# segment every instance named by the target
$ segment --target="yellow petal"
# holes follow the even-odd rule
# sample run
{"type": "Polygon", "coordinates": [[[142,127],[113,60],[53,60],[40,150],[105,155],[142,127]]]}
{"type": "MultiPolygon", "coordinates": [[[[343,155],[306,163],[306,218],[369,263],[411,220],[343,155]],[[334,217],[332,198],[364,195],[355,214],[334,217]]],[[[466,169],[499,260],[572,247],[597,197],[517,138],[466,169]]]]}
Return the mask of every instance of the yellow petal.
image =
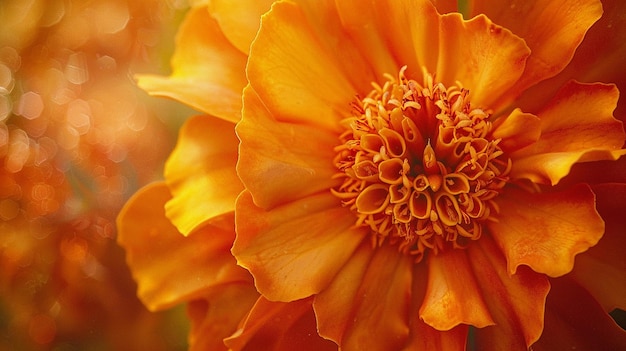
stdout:
{"type": "Polygon", "coordinates": [[[496,325],[476,330],[476,340],[477,349],[496,351],[510,349],[526,350],[540,337],[543,330],[544,307],[546,298],[550,289],[550,285],[545,275],[537,273],[526,267],[520,267],[514,275],[508,274],[506,259],[491,237],[486,235],[468,249],[469,260],[482,294],[487,297],[485,300],[496,325]]]}
{"type": "Polygon", "coordinates": [[[171,190],[173,197],[166,205],[166,212],[171,221],[184,235],[188,235],[196,228],[206,222],[223,214],[234,210],[236,197],[243,190],[243,186],[237,177],[236,168],[238,140],[235,134],[233,123],[206,116],[198,116],[189,119],[181,129],[177,145],[167,161],[165,168],[165,175],[166,181],[171,190]]]}
{"type": "Polygon", "coordinates": [[[275,4],[270,12],[264,15],[260,31],[251,48],[247,71],[250,83],[263,102],[276,118],[286,122],[303,123],[314,125],[327,130],[340,131],[339,121],[350,114],[350,102],[354,99],[355,90],[338,65],[340,61],[335,59],[315,34],[301,8],[290,2],[280,2],[275,4]]]}
{"type": "Polygon", "coordinates": [[[479,289],[478,284],[474,276],[467,253],[463,250],[448,250],[434,255],[430,255],[426,262],[428,266],[428,281],[424,301],[418,313],[425,323],[438,330],[447,331],[461,324],[468,324],[480,328],[495,324],[485,302],[485,298],[479,289]]]}
{"type": "Polygon", "coordinates": [[[514,160],[511,176],[515,178],[527,178],[537,183],[557,184],[564,177],[568,174],[573,164],[580,162],[603,160],[615,160],[625,153],[621,148],[624,144],[625,136],[622,124],[612,116],[619,94],[615,86],[600,84],[582,84],[570,81],[537,116],[541,119],[541,136],[537,142],[512,154],[514,160]]]}
{"type": "Polygon", "coordinates": [[[245,69],[247,56],[233,46],[224,36],[216,21],[210,16],[206,7],[199,7],[190,9],[177,35],[176,48],[172,61],[173,73],[168,77],[149,75],[138,75],[138,85],[153,95],[164,96],[175,99],[203,112],[212,115],[234,122],[240,120],[241,102],[241,91],[246,84],[245,69]]]}
{"type": "Polygon", "coordinates": [[[602,6],[599,0],[583,0],[563,1],[559,0],[539,1],[515,0],[503,2],[483,0],[471,1],[470,12],[471,16],[485,14],[496,23],[509,29],[514,33],[524,39],[532,52],[527,62],[525,71],[519,82],[510,91],[511,95],[515,96],[530,86],[559,73],[570,61],[576,49],[584,38],[586,31],[602,16],[602,6]]]}
{"type": "Polygon", "coordinates": [[[130,199],[121,211],[117,219],[118,233],[118,243],[126,250],[127,262],[138,285],[138,294],[144,304],[151,310],[165,309],[182,302],[203,296],[206,291],[216,285],[232,282],[250,282],[251,278],[248,272],[237,266],[235,260],[229,252],[234,238],[233,216],[223,218],[224,222],[204,227],[187,237],[182,236],[165,216],[163,207],[171,196],[168,189],[164,183],[155,183],[140,190],[130,199]]]}
{"type": "Polygon", "coordinates": [[[187,307],[187,314],[190,320],[189,345],[189,351],[202,351],[209,350],[213,351],[228,350],[223,340],[233,334],[253,306],[259,295],[251,282],[243,283],[236,282],[216,286],[207,291],[201,299],[191,301],[187,307]]]}
{"type": "Polygon", "coordinates": [[[331,341],[321,338],[317,332],[316,322],[310,299],[299,300],[291,302],[273,302],[261,297],[256,303],[240,329],[232,336],[224,341],[231,351],[291,351],[295,350],[304,351],[326,351],[337,350],[337,346],[331,341]]]}
{"type": "Polygon", "coordinates": [[[246,187],[253,195],[255,203],[262,208],[269,208],[322,191],[327,191],[337,183],[331,178],[337,171],[331,161],[335,155],[333,149],[338,142],[336,135],[308,125],[277,122],[269,113],[254,91],[248,86],[244,92],[244,115],[242,120],[237,126],[237,134],[241,140],[239,160],[237,164],[238,173],[246,187]]]}
{"type": "Polygon", "coordinates": [[[225,37],[238,49],[247,55],[251,44],[259,28],[261,16],[270,9],[273,0],[211,0],[209,3],[209,11],[214,19],[216,19],[225,37]]]}
{"type": "Polygon", "coordinates": [[[604,222],[595,209],[595,198],[588,186],[580,184],[562,192],[534,194],[514,189],[509,189],[497,198],[500,212],[497,216],[497,222],[491,222],[487,224],[494,238],[506,256],[509,274],[514,274],[520,265],[527,265],[537,272],[546,274],[552,277],[560,276],[570,272],[574,264],[574,257],[597,243],[604,232],[604,222]]]}
{"type": "Polygon", "coordinates": [[[344,266],[329,286],[316,296],[314,306],[318,320],[320,334],[333,340],[346,350],[399,350],[405,345],[409,332],[408,318],[412,312],[409,308],[413,261],[410,257],[400,254],[396,247],[387,245],[373,249],[370,242],[366,240],[344,266]]]}
{"type": "Polygon", "coordinates": [[[337,200],[330,192],[308,197],[265,211],[254,205],[250,193],[245,190],[237,200],[236,218],[237,236],[232,251],[240,265],[248,269],[254,277],[257,288],[267,299],[279,301],[291,301],[303,298],[319,292],[326,287],[349,257],[363,238],[363,232],[351,228],[354,224],[354,216],[348,209],[341,207],[337,200]]]}

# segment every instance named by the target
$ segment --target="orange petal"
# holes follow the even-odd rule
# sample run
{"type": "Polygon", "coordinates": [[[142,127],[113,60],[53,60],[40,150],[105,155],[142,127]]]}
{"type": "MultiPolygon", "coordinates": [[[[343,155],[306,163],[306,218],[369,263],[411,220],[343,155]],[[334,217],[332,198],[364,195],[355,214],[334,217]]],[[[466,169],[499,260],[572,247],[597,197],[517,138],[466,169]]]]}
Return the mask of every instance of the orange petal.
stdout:
{"type": "MultiPolygon", "coordinates": [[[[602,0],[602,5],[604,12],[600,20],[596,22],[586,34],[583,41],[577,49],[569,65],[560,73],[554,77],[528,89],[516,103],[526,111],[536,112],[564,84],[568,81],[574,79],[578,81],[590,83],[594,82],[615,83],[622,92],[626,91],[626,70],[622,69],[626,52],[626,29],[626,2],[621,0],[602,0]]],[[[614,115],[618,119],[626,123],[626,99],[621,98],[614,115]]]]}
{"type": "Polygon", "coordinates": [[[508,272],[514,275],[519,265],[529,265],[534,271],[554,277],[564,275],[572,270],[575,255],[585,251],[599,241],[604,231],[604,222],[595,209],[595,198],[588,186],[581,184],[561,192],[533,194],[511,188],[497,198],[500,211],[496,221],[487,223],[495,240],[505,254],[508,264],[508,272]]]}
{"type": "Polygon", "coordinates": [[[127,262],[138,285],[138,295],[146,306],[151,310],[165,309],[184,301],[204,296],[206,291],[216,285],[232,282],[251,282],[251,277],[245,270],[237,266],[235,260],[229,252],[234,238],[233,216],[223,218],[224,222],[204,227],[187,237],[182,236],[165,216],[163,207],[171,196],[168,189],[164,183],[156,183],[139,190],[127,203],[121,211],[117,219],[118,233],[118,243],[126,250],[127,262]]]}
{"type": "Polygon", "coordinates": [[[532,349],[538,351],[567,350],[626,350],[626,331],[620,328],[585,289],[566,277],[551,280],[552,288],[547,300],[544,332],[539,341],[533,345],[532,349]]]}
{"type": "Polygon", "coordinates": [[[438,330],[447,331],[461,324],[466,324],[480,328],[495,324],[481,293],[471,268],[466,250],[448,250],[434,255],[430,255],[427,260],[428,270],[428,282],[424,300],[419,311],[420,316],[425,323],[438,330]]]}
{"type": "Polygon", "coordinates": [[[514,161],[511,176],[517,178],[527,178],[537,183],[548,183],[554,185],[568,174],[573,164],[580,162],[603,160],[616,160],[620,156],[626,154],[626,150],[620,150],[626,138],[622,124],[612,116],[619,94],[614,85],[592,84],[582,84],[574,82],[570,82],[555,96],[550,104],[537,115],[541,120],[542,134],[537,142],[512,154],[514,161]]]}
{"type": "MultiPolygon", "coordinates": [[[[401,0],[390,2],[376,2],[363,6],[362,1],[353,0],[337,2],[337,10],[345,28],[378,75],[397,72],[400,66],[407,65],[413,79],[421,81],[421,68],[425,67],[430,73],[436,73],[436,79],[449,86],[459,81],[471,91],[472,101],[480,107],[490,107],[502,93],[516,82],[524,70],[525,61],[530,52],[524,41],[507,30],[495,25],[484,16],[465,22],[459,13],[440,16],[430,1],[401,0]]],[[[456,4],[436,2],[444,13],[454,8],[456,4]]]]}
{"type": "Polygon", "coordinates": [[[514,97],[533,84],[558,74],[569,63],[576,49],[584,38],[586,31],[602,16],[602,6],[599,0],[577,0],[567,1],[555,0],[541,1],[515,0],[503,2],[497,2],[486,0],[471,1],[470,12],[471,16],[485,14],[496,23],[507,28],[525,40],[532,53],[527,62],[525,71],[520,80],[510,92],[514,97]]]}
{"type": "Polygon", "coordinates": [[[606,231],[600,242],[586,253],[578,257],[576,264],[571,274],[572,278],[593,295],[596,300],[601,304],[605,311],[609,312],[616,308],[626,309],[626,259],[624,259],[624,249],[626,245],[626,221],[624,217],[624,208],[626,208],[626,184],[602,184],[592,187],[597,199],[597,207],[600,214],[606,222],[606,231]]]}
{"type": "Polygon", "coordinates": [[[249,283],[232,283],[215,286],[204,294],[203,298],[191,301],[186,308],[190,321],[189,344],[189,351],[222,350],[228,350],[223,340],[233,334],[253,306],[259,295],[251,282],[249,283]]]}
{"type": "Polygon", "coordinates": [[[152,75],[142,75],[138,77],[138,85],[153,95],[170,97],[208,114],[212,115],[234,122],[240,120],[241,108],[241,91],[246,84],[245,69],[247,57],[230,43],[224,36],[216,21],[210,16],[206,7],[190,9],[187,16],[180,27],[176,42],[176,48],[172,61],[173,73],[168,77],[152,75]]]}
{"type": "Polygon", "coordinates": [[[302,9],[292,2],[278,2],[273,6],[271,11],[264,15],[260,31],[251,48],[247,69],[250,84],[275,117],[282,121],[314,125],[324,129],[337,131],[341,130],[339,121],[350,114],[350,102],[354,99],[355,91],[339,65],[339,60],[335,59],[315,33],[302,9]]]}
{"type": "Polygon", "coordinates": [[[592,185],[606,183],[626,183],[626,157],[622,156],[617,161],[600,161],[581,163],[575,164],[566,178],[560,181],[558,185],[560,187],[566,187],[583,182],[592,185]]]}
{"type": "Polygon", "coordinates": [[[479,241],[468,248],[468,256],[483,296],[489,297],[485,300],[496,325],[476,330],[476,344],[480,350],[526,350],[540,337],[543,329],[544,308],[546,297],[550,289],[550,285],[545,275],[537,273],[526,267],[520,267],[514,275],[508,275],[505,257],[490,236],[485,235],[479,241]]]}
{"type": "Polygon", "coordinates": [[[234,210],[236,197],[244,189],[236,174],[237,148],[239,143],[234,131],[233,123],[206,116],[197,116],[186,121],[185,125],[181,128],[178,143],[167,161],[165,168],[165,176],[167,183],[171,190],[173,197],[166,205],[166,213],[174,225],[185,235],[191,233],[195,228],[212,219],[234,210]]]}
{"type": "Polygon", "coordinates": [[[459,13],[453,13],[442,16],[439,32],[440,37],[439,56],[437,63],[436,78],[448,86],[453,85],[457,80],[470,91],[473,106],[484,108],[495,108],[502,95],[507,90],[520,79],[530,52],[524,41],[506,29],[495,24],[484,16],[479,16],[465,22],[459,13]]]}
{"type": "Polygon", "coordinates": [[[428,282],[427,271],[428,268],[423,264],[419,264],[414,267],[413,272],[412,282],[411,303],[409,317],[409,326],[410,328],[409,339],[405,350],[424,351],[465,351],[469,327],[467,324],[461,324],[447,331],[441,331],[434,328],[427,324],[422,320],[418,311],[423,302],[428,282]]]}
{"type": "Polygon", "coordinates": [[[351,228],[355,221],[354,215],[347,209],[342,207],[330,192],[312,196],[265,211],[255,205],[249,192],[244,191],[237,201],[236,217],[237,235],[232,251],[240,265],[248,269],[255,278],[255,283],[259,291],[270,300],[291,301],[303,298],[319,292],[325,288],[350,256],[364,236],[362,232],[351,228]]]}
{"type": "Polygon", "coordinates": [[[356,0],[336,1],[337,11],[346,32],[350,34],[351,39],[360,50],[378,77],[385,73],[395,74],[402,66],[407,65],[410,73],[418,75],[411,78],[421,81],[421,68],[426,67],[430,72],[434,72],[437,59],[437,51],[439,39],[436,33],[439,26],[440,17],[432,3],[428,1],[412,1],[406,0],[369,2],[365,7],[362,1],[356,0]]]}
{"type": "Polygon", "coordinates": [[[254,306],[242,327],[232,336],[224,341],[231,351],[291,351],[295,350],[304,351],[326,351],[337,350],[337,346],[331,341],[321,338],[317,332],[315,316],[311,304],[311,299],[307,299],[290,302],[272,302],[260,297],[254,306]]]}
{"type": "Polygon", "coordinates": [[[541,122],[539,118],[531,114],[521,112],[521,109],[516,109],[507,116],[496,120],[493,126],[493,137],[497,139],[503,139],[499,145],[503,151],[510,153],[535,142],[539,139],[541,132],[541,122]]]}
{"type": "Polygon", "coordinates": [[[338,142],[338,136],[308,125],[285,123],[281,123],[273,119],[252,88],[248,87],[244,91],[244,115],[242,120],[237,126],[237,134],[241,140],[239,160],[237,166],[238,173],[246,187],[253,195],[255,203],[259,206],[266,209],[322,191],[327,191],[337,183],[331,178],[337,171],[331,161],[335,156],[333,149],[338,142]]]}
{"type": "Polygon", "coordinates": [[[314,303],[320,334],[335,341],[345,350],[400,350],[406,342],[409,332],[408,322],[410,310],[411,282],[412,270],[414,263],[411,258],[398,252],[397,248],[389,245],[373,248],[370,242],[365,241],[342,268],[329,286],[316,296],[314,303]]]}
{"type": "Polygon", "coordinates": [[[209,3],[209,11],[218,23],[225,37],[238,49],[247,55],[251,44],[259,28],[262,15],[269,10],[273,0],[240,0],[236,1],[228,0],[211,0],[209,3]]]}

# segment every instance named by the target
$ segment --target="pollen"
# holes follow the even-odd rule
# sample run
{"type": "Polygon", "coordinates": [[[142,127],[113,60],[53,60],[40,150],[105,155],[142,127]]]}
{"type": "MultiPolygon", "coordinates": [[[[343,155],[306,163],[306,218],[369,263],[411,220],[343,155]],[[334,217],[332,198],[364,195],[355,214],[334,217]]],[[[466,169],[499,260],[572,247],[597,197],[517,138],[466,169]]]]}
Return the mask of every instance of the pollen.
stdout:
{"type": "Polygon", "coordinates": [[[492,125],[488,110],[473,107],[470,102],[470,92],[459,84],[448,87],[436,82],[433,76],[424,71],[424,84],[406,78],[406,66],[399,71],[398,76],[386,75],[384,85],[373,83],[373,90],[364,98],[357,97],[352,104],[353,114],[342,122],[346,130],[341,134],[334,161],[340,185],[331,190],[355,215],[355,225],[370,228],[372,245],[380,246],[386,243],[398,246],[402,253],[413,255],[418,262],[430,251],[434,254],[449,249],[461,249],[481,237],[484,222],[495,218],[499,210],[494,200],[508,181],[512,163],[499,146],[500,140],[491,136],[492,125]]]}

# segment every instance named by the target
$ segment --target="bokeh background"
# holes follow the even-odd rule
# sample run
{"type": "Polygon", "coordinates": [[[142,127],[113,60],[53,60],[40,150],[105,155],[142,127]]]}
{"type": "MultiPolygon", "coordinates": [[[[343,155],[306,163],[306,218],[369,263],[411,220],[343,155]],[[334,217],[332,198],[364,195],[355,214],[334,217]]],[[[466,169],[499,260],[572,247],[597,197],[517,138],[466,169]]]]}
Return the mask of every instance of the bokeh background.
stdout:
{"type": "Polygon", "coordinates": [[[174,145],[178,127],[193,112],[171,101],[150,97],[135,85],[134,75],[138,73],[167,74],[177,26],[188,6],[184,0],[0,0],[0,350],[186,350],[187,326],[184,310],[176,309],[161,313],[149,313],[135,296],[136,287],[125,264],[123,251],[115,243],[115,216],[128,197],[141,186],[161,177],[164,161],[174,145]]]}

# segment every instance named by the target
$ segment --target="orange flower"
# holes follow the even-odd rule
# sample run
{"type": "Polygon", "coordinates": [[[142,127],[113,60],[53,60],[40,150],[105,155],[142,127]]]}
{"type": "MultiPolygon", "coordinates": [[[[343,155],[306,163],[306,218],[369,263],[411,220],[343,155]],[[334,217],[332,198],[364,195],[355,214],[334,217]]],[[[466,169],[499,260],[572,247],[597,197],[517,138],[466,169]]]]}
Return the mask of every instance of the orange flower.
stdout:
{"type": "Polygon", "coordinates": [[[626,281],[626,270],[618,252],[624,248],[624,221],[617,214],[626,182],[624,163],[624,129],[612,113],[618,103],[618,90],[614,84],[592,83],[597,79],[622,86],[623,77],[614,75],[619,59],[599,54],[624,50],[620,40],[610,41],[593,55],[587,54],[606,36],[607,28],[617,28],[617,38],[623,38],[623,5],[611,0],[604,4],[613,11],[601,20],[602,3],[591,0],[546,3],[469,1],[466,21],[449,1],[359,1],[278,1],[264,17],[257,33],[258,17],[266,7],[230,5],[218,1],[192,11],[180,31],[171,77],[143,76],[138,83],[151,93],[174,98],[224,121],[202,116],[188,120],[165,170],[166,183],[146,189],[127,205],[118,222],[142,298],[153,309],[191,300],[192,340],[202,339],[218,348],[222,337],[231,349],[259,346],[285,351],[304,334],[317,332],[346,350],[374,349],[461,350],[465,348],[518,350],[600,346],[609,349],[626,348],[626,335],[606,313],[626,306],[626,286],[606,283],[626,281]],[[232,250],[237,262],[251,273],[260,296],[255,304],[251,278],[238,269],[227,251],[233,238],[233,210],[236,238],[232,250]],[[236,310],[213,312],[210,307],[230,306],[243,289],[248,293],[236,310]],[[152,247],[159,228],[167,228],[172,237],[160,248],[152,247]],[[228,329],[202,333],[217,318],[228,320],[228,329]],[[614,175],[602,179],[596,167],[616,170],[614,175]],[[197,254],[189,253],[194,246],[214,248],[197,254]],[[277,331],[274,322],[279,318],[290,323],[277,331]],[[236,121],[239,146],[231,129],[236,121]],[[606,331],[600,338],[590,326],[606,331]],[[567,328],[567,322],[576,327],[575,336],[567,328]]]}
{"type": "MultiPolygon", "coordinates": [[[[429,343],[448,345],[440,349],[463,349],[470,325],[479,348],[527,349],[539,339],[543,331],[544,305],[550,286],[549,277],[560,277],[572,271],[575,256],[599,242],[606,225],[595,209],[595,195],[588,185],[557,186],[577,162],[615,160],[625,153],[622,124],[611,115],[618,101],[618,89],[611,84],[567,82],[533,113],[520,109],[516,98],[539,82],[556,75],[566,67],[587,30],[603,13],[599,1],[582,1],[570,5],[555,2],[538,7],[525,3],[512,10],[490,3],[484,6],[493,10],[493,20],[481,14],[467,21],[455,13],[440,15],[429,1],[401,1],[374,1],[365,6],[357,2],[278,2],[265,17],[250,51],[242,119],[236,130],[241,140],[237,170],[246,190],[238,197],[236,211],[237,237],[232,251],[238,262],[253,274],[258,291],[270,300],[291,301],[312,296],[320,334],[347,349],[429,349],[429,343]]],[[[479,1],[469,8],[480,10],[479,1]]],[[[554,281],[555,289],[566,283],[554,281]]]]}
{"type": "Polygon", "coordinates": [[[236,175],[237,148],[239,142],[234,133],[234,121],[240,120],[241,92],[246,83],[244,71],[248,47],[258,29],[260,15],[270,7],[271,2],[241,1],[237,4],[227,1],[213,1],[208,9],[202,3],[191,9],[181,26],[177,39],[176,51],[172,60],[173,72],[171,76],[141,75],[138,84],[151,93],[177,99],[204,112],[219,116],[222,120],[203,115],[189,119],[181,130],[178,143],[165,166],[165,182],[148,185],[132,197],[118,216],[119,242],[127,251],[127,261],[138,284],[138,296],[150,310],[162,310],[186,301],[190,325],[189,350],[254,350],[261,346],[263,350],[292,350],[297,347],[306,350],[336,350],[334,343],[317,336],[311,298],[287,303],[273,303],[259,296],[249,273],[237,265],[230,251],[234,238],[234,207],[236,196],[244,189],[236,175]],[[215,137],[206,138],[207,132],[215,133],[215,137]]]}

